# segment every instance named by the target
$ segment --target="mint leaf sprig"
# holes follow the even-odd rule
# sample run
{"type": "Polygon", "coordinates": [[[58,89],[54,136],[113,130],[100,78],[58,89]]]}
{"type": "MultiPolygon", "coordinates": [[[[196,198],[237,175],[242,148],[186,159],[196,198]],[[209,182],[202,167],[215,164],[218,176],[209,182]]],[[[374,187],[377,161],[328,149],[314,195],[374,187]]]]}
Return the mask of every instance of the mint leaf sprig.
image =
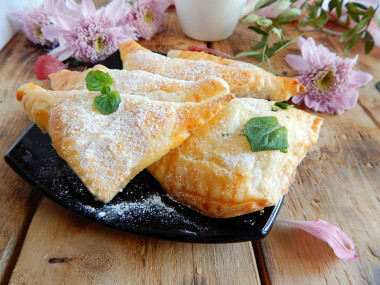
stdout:
{"type": "Polygon", "coordinates": [[[286,127],[280,125],[277,118],[273,116],[269,116],[267,117],[259,117],[251,118],[244,126],[244,132],[243,132],[247,139],[253,152],[265,151],[272,150],[279,150],[284,153],[286,153],[288,148],[287,131],[286,127]]]}
{"type": "Polygon", "coordinates": [[[86,86],[89,91],[100,91],[101,95],[94,97],[94,103],[95,107],[104,115],[108,115],[117,111],[121,101],[121,98],[119,92],[110,90],[113,83],[113,79],[109,74],[99,70],[95,70],[97,71],[92,71],[87,74],[86,79],[86,86]]]}
{"type": "Polygon", "coordinates": [[[335,36],[339,36],[340,41],[344,43],[344,53],[347,54],[358,41],[363,38],[365,45],[364,49],[366,54],[370,53],[374,46],[374,40],[367,28],[373,19],[380,28],[380,14],[375,14],[380,5],[367,7],[359,3],[349,1],[346,4],[344,0],[331,0],[328,5],[328,10],[322,9],[323,0],[317,0],[311,5],[308,0],[303,1],[299,7],[295,6],[296,0],[259,0],[252,10],[257,10],[274,3],[272,10],[285,10],[274,19],[267,18],[263,15],[251,14],[244,18],[241,22],[251,24],[247,27],[261,36],[261,40],[251,47],[251,50],[242,52],[236,55],[236,59],[243,56],[252,56],[260,61],[258,65],[266,63],[271,70],[270,57],[289,45],[306,32],[324,32],[335,36]],[[286,29],[282,26],[294,21],[300,26],[307,26],[313,29],[296,30],[300,33],[295,38],[285,40],[283,33],[286,29]],[[325,26],[329,18],[333,18],[342,27],[348,29],[344,33],[328,30],[325,26]],[[344,19],[342,11],[344,7],[348,11],[344,19]],[[350,25],[354,22],[354,26],[350,25]]]}

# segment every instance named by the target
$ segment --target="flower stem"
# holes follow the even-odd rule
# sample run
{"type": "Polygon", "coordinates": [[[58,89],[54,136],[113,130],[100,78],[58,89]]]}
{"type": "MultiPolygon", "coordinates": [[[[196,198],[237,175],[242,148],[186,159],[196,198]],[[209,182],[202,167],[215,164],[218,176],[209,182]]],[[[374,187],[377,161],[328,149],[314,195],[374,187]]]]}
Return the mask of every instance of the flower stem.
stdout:
{"type": "Polygon", "coordinates": [[[314,32],[323,32],[332,35],[336,36],[340,36],[344,33],[334,31],[326,28],[318,28],[314,29],[303,30],[295,29],[285,29],[283,30],[289,31],[293,31],[305,33],[314,32]]]}

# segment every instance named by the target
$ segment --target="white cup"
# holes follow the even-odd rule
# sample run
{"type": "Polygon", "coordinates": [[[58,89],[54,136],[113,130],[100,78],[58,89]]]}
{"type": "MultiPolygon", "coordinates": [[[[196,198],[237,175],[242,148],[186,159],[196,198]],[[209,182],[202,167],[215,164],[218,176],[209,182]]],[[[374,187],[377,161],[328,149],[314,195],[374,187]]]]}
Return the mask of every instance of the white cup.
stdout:
{"type": "Polygon", "coordinates": [[[182,30],[186,35],[197,40],[206,41],[216,41],[228,38],[233,32],[236,26],[243,7],[245,4],[246,0],[175,0],[176,9],[182,30]]]}

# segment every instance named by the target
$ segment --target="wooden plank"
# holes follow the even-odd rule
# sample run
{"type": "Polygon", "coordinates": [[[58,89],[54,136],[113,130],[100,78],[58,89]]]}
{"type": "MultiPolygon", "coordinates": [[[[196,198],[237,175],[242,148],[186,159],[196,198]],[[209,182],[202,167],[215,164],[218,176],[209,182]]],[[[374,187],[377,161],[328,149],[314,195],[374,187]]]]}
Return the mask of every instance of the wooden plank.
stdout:
{"type": "MultiPolygon", "coordinates": [[[[272,284],[380,284],[380,252],[378,248],[380,241],[380,193],[378,189],[380,182],[380,159],[379,106],[380,99],[373,85],[373,83],[361,90],[360,105],[340,116],[331,116],[317,113],[326,119],[318,143],[308,154],[299,168],[293,184],[280,212],[279,218],[304,220],[325,219],[345,231],[355,242],[360,259],[352,262],[344,262],[337,259],[332,251],[326,244],[299,230],[294,229],[282,224],[275,224],[268,237],[260,242],[268,276],[272,284]]],[[[249,49],[252,43],[247,40],[248,30],[242,26],[238,26],[233,37],[237,44],[226,41],[214,43],[212,47],[234,53],[249,49]]],[[[378,79],[380,65],[377,60],[380,49],[376,48],[373,54],[369,56],[361,55],[357,68],[371,73],[378,79]]],[[[282,59],[286,53],[300,54],[297,45],[293,45],[273,58],[272,63],[278,74],[296,75],[282,59]]],[[[314,34],[317,42],[322,43],[342,56],[341,48],[334,39],[328,38],[323,34],[314,34]]],[[[350,54],[361,51],[359,47],[350,54]]],[[[270,283],[264,277],[263,282],[270,283]]]]}
{"type": "Polygon", "coordinates": [[[256,264],[250,243],[214,244],[196,244],[164,241],[135,236],[112,229],[75,215],[44,197],[34,217],[27,236],[19,259],[13,273],[10,284],[19,284],[25,282],[29,284],[79,284],[134,284],[261,284],[255,271],[256,264]]]}
{"type": "Polygon", "coordinates": [[[281,224],[276,224],[266,239],[261,242],[270,278],[274,284],[292,283],[299,284],[378,284],[380,280],[379,272],[380,254],[378,246],[380,242],[380,224],[379,220],[380,210],[380,196],[378,191],[380,172],[380,135],[377,127],[358,105],[351,111],[337,117],[327,116],[318,144],[308,155],[298,170],[295,180],[278,218],[289,219],[306,220],[323,219],[339,227],[351,237],[356,245],[359,259],[351,262],[344,262],[337,259],[330,248],[324,243],[299,230],[295,230],[281,224]]]}
{"type": "MultiPolygon", "coordinates": [[[[0,92],[0,155],[3,157],[5,153],[18,137],[31,123],[27,116],[22,109],[19,103],[15,98],[15,92],[19,86],[27,82],[39,82],[35,77],[32,66],[37,57],[42,51],[30,42],[19,32],[11,40],[3,49],[0,53],[0,83],[1,87],[0,92]]],[[[23,180],[18,177],[2,158],[0,168],[0,226],[1,230],[0,241],[0,283],[6,283],[10,275],[11,270],[15,263],[26,231],[37,205],[40,195],[36,193],[31,192],[32,187],[23,180]]]]}

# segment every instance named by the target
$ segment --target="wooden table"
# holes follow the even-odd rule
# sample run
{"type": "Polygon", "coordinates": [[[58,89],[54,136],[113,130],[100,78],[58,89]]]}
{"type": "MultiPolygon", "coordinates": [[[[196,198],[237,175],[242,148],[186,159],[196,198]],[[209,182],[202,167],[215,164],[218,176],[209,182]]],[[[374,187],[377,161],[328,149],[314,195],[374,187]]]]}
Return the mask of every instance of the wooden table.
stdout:
{"type": "MultiPolygon", "coordinates": [[[[280,212],[279,218],[305,220],[324,219],[344,230],[355,242],[360,259],[350,262],[340,261],[325,243],[301,231],[282,224],[275,224],[267,237],[259,241],[225,244],[196,244],[164,241],[141,237],[115,230],[78,216],[47,199],[20,177],[2,161],[0,168],[0,283],[18,284],[239,284],[380,284],[380,92],[373,87],[380,79],[380,48],[376,47],[370,55],[361,54],[357,68],[374,74],[374,80],[361,90],[360,102],[353,109],[340,116],[317,114],[326,119],[318,142],[299,166],[297,174],[280,212]],[[48,261],[52,258],[58,258],[54,264],[48,261]]],[[[30,42],[19,31],[0,53],[0,140],[1,156],[31,123],[15,98],[15,90],[22,84],[34,81],[47,89],[49,82],[37,80],[33,71],[33,63],[44,51],[30,42]]],[[[165,53],[170,49],[184,49],[193,44],[206,44],[185,37],[180,30],[174,9],[170,9],[164,30],[149,41],[141,41],[142,45],[152,50],[165,53]]],[[[248,49],[257,36],[240,23],[229,39],[209,44],[211,47],[233,54],[248,49]]],[[[283,58],[286,53],[299,53],[298,47],[294,44],[272,59],[276,73],[291,76],[297,75],[285,62],[283,58]]],[[[342,55],[342,46],[337,39],[326,35],[313,33],[314,39],[342,55]]],[[[363,46],[359,45],[349,54],[362,53],[363,46]]]]}

